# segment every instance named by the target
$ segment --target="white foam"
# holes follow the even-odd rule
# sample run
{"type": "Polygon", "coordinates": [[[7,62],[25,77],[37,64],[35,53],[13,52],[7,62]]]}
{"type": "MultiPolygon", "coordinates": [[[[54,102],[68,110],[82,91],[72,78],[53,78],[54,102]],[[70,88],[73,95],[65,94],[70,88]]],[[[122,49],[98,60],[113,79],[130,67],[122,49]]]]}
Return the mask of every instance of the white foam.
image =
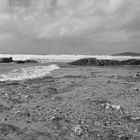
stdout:
{"type": "Polygon", "coordinates": [[[20,80],[31,79],[44,76],[48,74],[52,71],[56,69],[58,69],[60,68],[56,65],[50,65],[46,66],[35,66],[17,69],[12,70],[12,71],[5,74],[0,74],[0,81],[8,81],[6,80],[11,81],[20,80]]]}
{"type": "Polygon", "coordinates": [[[0,58],[3,57],[11,57],[15,60],[22,60],[31,59],[36,60],[42,63],[53,62],[68,62],[83,58],[91,58],[91,57],[99,59],[103,59],[118,60],[134,59],[140,59],[140,57],[123,56],[118,56],[102,55],[29,55],[25,54],[27,55],[23,54],[0,54],[0,58]]]}

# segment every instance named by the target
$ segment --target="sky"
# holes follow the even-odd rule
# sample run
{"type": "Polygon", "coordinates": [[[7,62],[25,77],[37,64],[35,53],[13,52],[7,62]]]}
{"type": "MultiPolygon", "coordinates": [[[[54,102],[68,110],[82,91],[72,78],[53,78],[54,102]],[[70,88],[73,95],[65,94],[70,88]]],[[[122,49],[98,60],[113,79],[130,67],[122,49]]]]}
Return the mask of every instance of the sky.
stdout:
{"type": "Polygon", "coordinates": [[[109,54],[128,51],[140,52],[140,1],[138,0],[0,0],[0,53],[12,53],[53,54],[109,54]]]}

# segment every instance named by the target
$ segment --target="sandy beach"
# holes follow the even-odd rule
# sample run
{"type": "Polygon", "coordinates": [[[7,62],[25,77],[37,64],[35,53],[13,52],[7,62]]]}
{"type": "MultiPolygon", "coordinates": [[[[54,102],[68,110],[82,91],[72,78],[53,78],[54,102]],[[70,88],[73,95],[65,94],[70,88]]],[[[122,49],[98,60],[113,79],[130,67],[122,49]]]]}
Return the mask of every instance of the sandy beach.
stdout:
{"type": "Polygon", "coordinates": [[[45,77],[20,81],[0,82],[0,140],[98,140],[140,140],[140,77],[138,73],[140,66],[119,66],[97,67],[60,65],[60,69],[54,71],[45,77]]]}

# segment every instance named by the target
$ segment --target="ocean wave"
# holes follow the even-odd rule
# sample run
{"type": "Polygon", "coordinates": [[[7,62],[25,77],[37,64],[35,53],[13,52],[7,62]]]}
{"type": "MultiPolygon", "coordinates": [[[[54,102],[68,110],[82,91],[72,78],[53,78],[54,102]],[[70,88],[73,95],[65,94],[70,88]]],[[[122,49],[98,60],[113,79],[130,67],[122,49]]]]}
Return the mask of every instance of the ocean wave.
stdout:
{"type": "Polygon", "coordinates": [[[11,57],[15,60],[25,60],[30,59],[38,61],[42,63],[53,62],[70,62],[78,59],[85,58],[93,58],[102,59],[117,60],[135,59],[140,59],[140,57],[123,56],[118,56],[102,55],[31,55],[27,54],[29,55],[25,54],[0,54],[0,58],[3,57],[11,57]]]}
{"type": "Polygon", "coordinates": [[[0,74],[0,81],[11,81],[20,80],[31,79],[40,77],[44,76],[48,74],[52,71],[60,68],[56,65],[54,63],[53,65],[43,66],[32,66],[24,68],[15,69],[10,72],[9,72],[5,74],[0,74]]]}

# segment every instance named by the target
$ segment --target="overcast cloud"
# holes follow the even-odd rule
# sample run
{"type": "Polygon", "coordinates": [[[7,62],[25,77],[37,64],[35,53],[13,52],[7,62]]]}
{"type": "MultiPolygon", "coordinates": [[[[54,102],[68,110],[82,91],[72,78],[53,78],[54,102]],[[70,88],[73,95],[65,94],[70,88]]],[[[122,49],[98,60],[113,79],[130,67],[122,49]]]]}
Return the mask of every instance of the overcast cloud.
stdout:
{"type": "Polygon", "coordinates": [[[133,42],[137,46],[139,42],[140,36],[140,0],[0,0],[0,41],[4,41],[11,40],[15,39],[20,36],[35,40],[46,40],[53,39],[55,40],[70,37],[75,37],[80,39],[82,38],[87,39],[92,41],[92,43],[96,42],[103,43],[116,43],[123,44],[126,42],[133,42]]]}

